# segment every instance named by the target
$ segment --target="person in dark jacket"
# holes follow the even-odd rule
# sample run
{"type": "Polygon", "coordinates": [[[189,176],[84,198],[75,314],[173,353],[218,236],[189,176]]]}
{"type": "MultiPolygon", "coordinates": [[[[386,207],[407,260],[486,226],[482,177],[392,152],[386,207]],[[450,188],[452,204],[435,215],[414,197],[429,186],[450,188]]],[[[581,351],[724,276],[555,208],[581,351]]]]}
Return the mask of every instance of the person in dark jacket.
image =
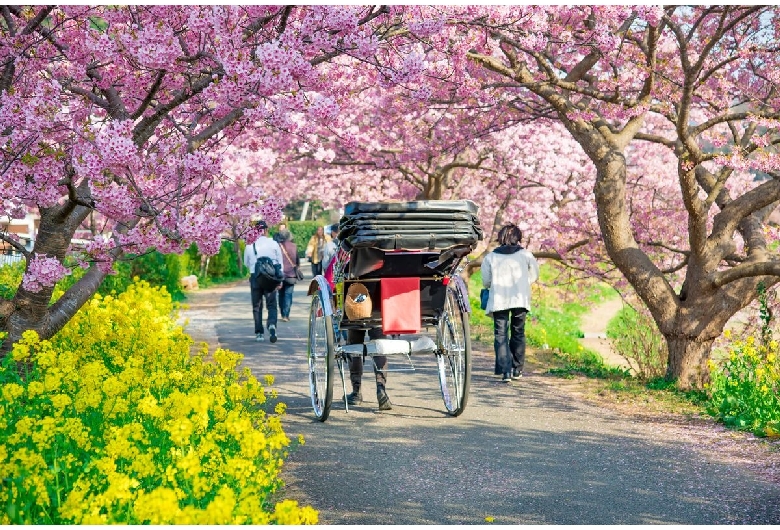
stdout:
{"type": "Polygon", "coordinates": [[[295,269],[300,266],[300,261],[296,244],[292,240],[292,235],[290,231],[286,229],[282,229],[277,234],[278,240],[282,253],[282,265],[284,276],[284,280],[278,294],[281,319],[284,322],[289,322],[293,296],[293,292],[297,279],[295,269]]]}

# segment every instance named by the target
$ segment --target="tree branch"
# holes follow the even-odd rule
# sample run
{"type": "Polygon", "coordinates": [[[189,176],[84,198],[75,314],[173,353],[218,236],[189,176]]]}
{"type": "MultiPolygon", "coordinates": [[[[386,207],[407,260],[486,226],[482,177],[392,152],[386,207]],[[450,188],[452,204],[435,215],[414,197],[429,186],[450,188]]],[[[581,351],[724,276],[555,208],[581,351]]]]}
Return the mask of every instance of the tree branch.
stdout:
{"type": "Polygon", "coordinates": [[[133,134],[133,140],[136,145],[143,145],[154,133],[157,126],[167,115],[171,111],[201,92],[213,82],[212,76],[212,72],[204,72],[192,87],[190,91],[182,90],[175,94],[173,98],[168,102],[158,106],[153,114],[144,118],[135,126],[133,134]]]}
{"type": "Polygon", "coordinates": [[[738,280],[763,276],[773,276],[780,277],[780,261],[766,261],[768,262],[750,263],[745,263],[727,270],[714,272],[708,276],[713,287],[719,288],[738,280]]]}
{"type": "Polygon", "coordinates": [[[130,115],[130,118],[135,120],[142,115],[151,103],[160,87],[166,74],[166,70],[160,70],[153,84],[150,88],[146,96],[135,112],[130,115]]]}

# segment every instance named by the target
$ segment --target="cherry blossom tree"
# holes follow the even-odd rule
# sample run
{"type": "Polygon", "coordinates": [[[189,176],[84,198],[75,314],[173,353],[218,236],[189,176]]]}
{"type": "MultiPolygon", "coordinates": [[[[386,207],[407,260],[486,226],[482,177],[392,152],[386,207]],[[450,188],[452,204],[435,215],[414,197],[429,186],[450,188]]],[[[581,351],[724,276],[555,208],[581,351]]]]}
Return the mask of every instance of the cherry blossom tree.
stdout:
{"type": "Polygon", "coordinates": [[[324,200],[394,198],[473,198],[482,204],[486,223],[524,221],[540,253],[586,271],[603,273],[605,263],[615,267],[647,306],[670,347],[668,376],[684,388],[703,383],[702,365],[728,319],[755,298],[760,283],[772,288],[780,279],[780,263],[773,249],[778,235],[766,221],[780,199],[777,166],[777,8],[756,6],[412,6],[385,8],[353,7],[9,7],[2,8],[0,115],[4,126],[0,215],[18,216],[28,207],[41,212],[41,230],[16,299],[0,306],[0,327],[15,339],[24,328],[50,335],[88,298],[118,255],[150,248],[176,252],[193,241],[215,252],[222,229],[247,230],[248,205],[263,203],[268,218],[279,212],[271,193],[293,198],[307,192],[324,200]],[[72,231],[93,211],[114,222],[112,238],[93,240],[82,258],[89,271],[71,292],[48,308],[52,282],[67,272],[64,261],[72,231]]]}
{"type": "MultiPolygon", "coordinates": [[[[776,285],[780,266],[771,246],[778,234],[766,221],[780,198],[777,180],[777,145],[776,7],[720,7],[586,6],[564,7],[419,7],[404,10],[402,38],[380,51],[384,60],[376,70],[376,86],[389,89],[402,87],[409,96],[429,103],[419,113],[398,112],[398,95],[387,93],[372,112],[355,112],[365,132],[346,131],[328,154],[328,162],[360,168],[353,193],[388,193],[390,175],[408,185],[394,187],[399,196],[417,190],[417,197],[446,197],[455,189],[461,197],[482,171],[493,172],[489,183],[496,196],[480,201],[504,211],[500,181],[509,179],[508,192],[534,199],[531,189],[541,193],[565,190],[564,182],[588,184],[593,208],[586,207],[581,185],[534,203],[541,206],[534,219],[552,216],[551,229],[540,255],[554,257],[588,272],[603,273],[605,262],[613,265],[647,306],[670,347],[667,376],[684,388],[701,385],[706,377],[705,361],[728,319],[756,298],[758,284],[776,285]],[[438,141],[430,131],[459,131],[422,117],[436,109],[449,111],[470,98],[474,108],[492,104],[496,113],[516,112],[521,117],[499,119],[504,124],[533,117],[558,121],[593,164],[592,180],[588,181],[586,165],[577,174],[537,172],[540,187],[525,175],[518,179],[508,167],[474,165],[479,156],[477,126],[468,127],[464,141],[438,141]],[[449,172],[438,171],[457,160],[461,163],[449,172]],[[357,139],[357,152],[347,152],[357,139]]],[[[537,132],[535,147],[546,157],[556,156],[540,147],[548,138],[537,132]]],[[[499,141],[485,145],[495,157],[499,141]]],[[[518,158],[532,168],[533,155],[518,158]]],[[[465,113],[463,123],[475,121],[465,113]]]]}
{"type": "MultiPolygon", "coordinates": [[[[376,79],[352,78],[340,104],[341,110],[338,121],[321,127],[307,137],[293,138],[285,137],[273,154],[273,181],[264,185],[292,198],[315,196],[330,206],[338,207],[350,200],[472,199],[480,205],[481,219],[489,240],[497,223],[514,220],[534,234],[550,233],[549,224],[556,216],[552,208],[572,201],[571,195],[581,190],[577,176],[587,172],[592,165],[579,146],[562,127],[548,120],[521,122],[516,114],[497,112],[495,107],[470,98],[430,100],[406,93],[405,87],[372,85],[376,79]],[[571,174],[565,181],[560,178],[561,171],[571,174]],[[549,194],[531,194],[544,188],[549,194]]],[[[269,154],[253,149],[243,149],[237,159],[247,166],[258,169],[268,165],[269,154]]]]}
{"type": "MultiPolygon", "coordinates": [[[[683,388],[700,385],[706,377],[705,361],[729,318],[756,298],[758,285],[775,286],[780,279],[780,261],[774,248],[778,233],[766,221],[780,199],[778,144],[778,8],[753,6],[594,6],[548,7],[527,6],[498,9],[449,9],[452,32],[469,31],[482,36],[483,41],[461,52],[486,70],[484,90],[503,90],[505,98],[525,98],[531,106],[553,112],[592,161],[596,169],[594,193],[600,231],[608,256],[647,306],[670,348],[667,376],[683,388]],[[632,201],[629,186],[630,149],[645,142],[665,147],[676,157],[677,211],[685,215],[676,231],[655,237],[655,244],[675,256],[674,263],[660,263],[637,241],[641,235],[631,224],[631,214],[639,204],[632,201]],[[677,285],[668,275],[683,270],[683,280],[677,285]]],[[[652,220],[652,210],[643,215],[652,220]]]]}
{"type": "Polygon", "coordinates": [[[29,252],[9,233],[0,233],[0,238],[26,255],[26,273],[14,299],[0,302],[0,330],[8,334],[3,346],[6,352],[25,330],[34,329],[44,338],[54,335],[95,291],[115,260],[126,253],[140,253],[154,247],[162,252],[179,252],[196,242],[204,253],[217,253],[224,230],[251,237],[251,218],[264,217],[270,224],[278,221],[282,204],[259,186],[247,186],[222,169],[224,151],[248,130],[266,129],[291,134],[334,113],[326,66],[340,56],[358,59],[372,55],[383,36],[380,22],[388,10],[374,7],[206,6],[33,6],[3,6],[0,10],[0,118],[2,138],[0,216],[17,218],[32,210],[40,213],[40,226],[34,248],[29,252]],[[54,283],[69,272],[67,259],[74,231],[94,212],[110,222],[110,237],[96,236],[77,258],[87,272],[66,294],[50,305],[54,283]]]}

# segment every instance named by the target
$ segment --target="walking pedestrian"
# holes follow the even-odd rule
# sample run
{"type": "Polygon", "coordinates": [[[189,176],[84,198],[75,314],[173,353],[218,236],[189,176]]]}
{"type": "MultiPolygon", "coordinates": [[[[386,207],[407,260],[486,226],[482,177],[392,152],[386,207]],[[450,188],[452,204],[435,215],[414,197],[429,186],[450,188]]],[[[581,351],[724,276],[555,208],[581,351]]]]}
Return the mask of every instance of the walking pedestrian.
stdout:
{"type": "Polygon", "coordinates": [[[282,239],[281,233],[286,230],[287,230],[287,225],[284,223],[280,223],[277,228],[277,232],[273,235],[272,239],[281,245],[282,239]]]}
{"type": "MultiPolygon", "coordinates": [[[[281,287],[281,283],[272,288],[270,284],[265,284],[261,281],[250,280],[255,335],[257,343],[264,341],[263,311],[264,301],[268,312],[267,325],[270,336],[270,342],[274,344],[277,340],[276,326],[277,322],[277,290],[281,287]]],[[[247,245],[244,252],[244,263],[249,271],[255,271],[255,265],[259,258],[268,257],[280,269],[282,265],[282,253],[279,244],[267,237],[267,224],[263,221],[258,221],[259,236],[251,245],[247,245]]]]}
{"type": "Polygon", "coordinates": [[[337,253],[339,244],[338,236],[339,234],[339,223],[334,223],[330,228],[330,239],[326,244],[323,251],[322,268],[323,274],[325,274],[331,262],[335,257],[337,253]]]}
{"type": "Polygon", "coordinates": [[[322,263],[324,250],[326,245],[330,239],[324,232],[324,226],[318,226],[315,233],[310,239],[305,251],[305,255],[311,263],[313,277],[323,273],[323,268],[322,263]]]}
{"type": "Polygon", "coordinates": [[[296,270],[300,265],[300,261],[296,244],[292,240],[292,234],[288,229],[278,231],[277,238],[282,254],[282,267],[284,274],[284,279],[278,294],[281,317],[282,322],[289,322],[293,296],[293,291],[298,279],[296,270]]]}
{"type": "Polygon", "coordinates": [[[501,228],[498,234],[499,246],[485,257],[481,266],[483,286],[490,291],[486,309],[487,315],[492,315],[494,322],[494,346],[496,358],[497,373],[502,375],[502,381],[507,382],[521,377],[524,365],[526,344],[525,335],[525,323],[527,314],[531,307],[531,285],[539,278],[539,266],[533,254],[521,246],[522,232],[515,224],[507,224],[501,228]]]}

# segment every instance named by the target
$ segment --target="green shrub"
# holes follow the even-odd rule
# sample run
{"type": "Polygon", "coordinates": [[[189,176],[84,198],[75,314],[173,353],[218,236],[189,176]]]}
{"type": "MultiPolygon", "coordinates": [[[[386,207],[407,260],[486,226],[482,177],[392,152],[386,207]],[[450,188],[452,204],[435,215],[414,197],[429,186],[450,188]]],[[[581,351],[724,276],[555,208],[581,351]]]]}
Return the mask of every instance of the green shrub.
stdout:
{"type": "MultiPolygon", "coordinates": [[[[287,225],[293,237],[293,242],[296,244],[299,256],[303,257],[310,238],[315,234],[316,230],[319,226],[326,226],[326,224],[318,221],[288,221],[287,225]]],[[[278,231],[278,226],[269,228],[269,234],[272,238],[278,231]]]]}
{"type": "Polygon", "coordinates": [[[240,241],[236,251],[236,244],[232,241],[223,241],[221,245],[220,250],[217,254],[208,258],[208,265],[206,269],[205,274],[201,274],[201,256],[197,251],[196,247],[192,247],[195,251],[191,260],[194,264],[192,274],[197,274],[200,279],[210,278],[217,279],[226,279],[239,278],[244,276],[243,266],[238,264],[243,263],[243,247],[240,241]]]}
{"type": "MultiPolygon", "coordinates": [[[[107,275],[96,292],[102,295],[123,292],[132,284],[135,278],[140,278],[155,286],[165,286],[171,296],[176,300],[182,300],[184,296],[180,281],[183,276],[197,275],[202,285],[208,285],[213,279],[222,280],[245,277],[246,273],[239,268],[239,264],[243,257],[243,242],[240,242],[238,255],[232,241],[223,241],[218,254],[209,258],[206,274],[201,274],[201,255],[194,244],[182,254],[163,254],[153,251],[140,255],[127,255],[113,264],[114,274],[107,275]]],[[[0,298],[12,299],[21,280],[24,270],[24,262],[0,267],[0,298]]],[[[66,290],[75,284],[85,273],[72,259],[66,259],[66,266],[70,266],[73,272],[58,283],[58,290],[66,290]]]]}
{"type": "Polygon", "coordinates": [[[647,381],[663,377],[666,371],[668,360],[668,351],[666,341],[659,331],[652,317],[645,311],[639,312],[630,307],[624,307],[607,325],[607,336],[616,351],[632,361],[637,370],[637,374],[640,379],[647,381]]]}

